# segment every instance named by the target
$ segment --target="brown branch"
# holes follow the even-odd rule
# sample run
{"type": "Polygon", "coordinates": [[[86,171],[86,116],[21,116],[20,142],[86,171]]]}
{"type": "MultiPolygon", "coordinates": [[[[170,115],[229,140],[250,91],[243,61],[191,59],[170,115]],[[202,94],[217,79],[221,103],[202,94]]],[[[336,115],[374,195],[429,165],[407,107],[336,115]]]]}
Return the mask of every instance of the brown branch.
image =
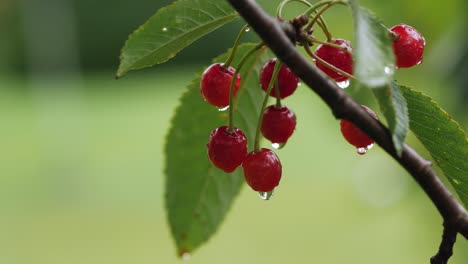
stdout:
{"type": "Polygon", "coordinates": [[[444,224],[444,228],[442,237],[442,241],[440,245],[439,250],[436,255],[431,258],[430,263],[433,264],[447,264],[450,257],[452,256],[453,252],[453,247],[456,241],[457,231],[458,230],[453,229],[450,225],[444,224]]]}
{"type": "Polygon", "coordinates": [[[401,158],[397,155],[392,143],[391,135],[387,128],[368,114],[332,80],[319,71],[312,63],[298,52],[293,43],[296,33],[294,28],[290,23],[281,22],[270,16],[253,0],[228,0],[231,4],[269,47],[283,63],[284,63],[328,105],[337,119],[346,119],[355,124],[367,134],[402,166],[408,171],[430,198],[442,216],[445,223],[468,239],[468,213],[440,180],[431,167],[431,163],[423,158],[410,147],[405,144],[401,158]]]}

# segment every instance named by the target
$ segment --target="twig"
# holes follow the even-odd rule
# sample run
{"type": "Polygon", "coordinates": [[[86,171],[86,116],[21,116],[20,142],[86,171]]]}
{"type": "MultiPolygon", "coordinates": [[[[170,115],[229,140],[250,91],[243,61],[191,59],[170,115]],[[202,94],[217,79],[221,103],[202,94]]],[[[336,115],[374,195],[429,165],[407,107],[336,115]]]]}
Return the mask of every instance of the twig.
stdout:
{"type": "Polygon", "coordinates": [[[431,264],[447,264],[450,257],[452,256],[453,252],[453,247],[456,241],[457,231],[457,230],[452,228],[450,225],[444,224],[444,228],[442,237],[442,241],[440,245],[439,250],[436,255],[431,258],[431,264]]]}

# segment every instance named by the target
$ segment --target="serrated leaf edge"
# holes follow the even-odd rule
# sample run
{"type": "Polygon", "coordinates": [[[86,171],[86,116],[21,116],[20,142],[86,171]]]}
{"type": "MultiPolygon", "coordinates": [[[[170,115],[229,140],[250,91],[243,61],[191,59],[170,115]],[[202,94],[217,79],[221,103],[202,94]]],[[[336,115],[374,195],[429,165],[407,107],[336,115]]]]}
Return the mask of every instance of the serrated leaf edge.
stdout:
{"type": "MultiPolygon", "coordinates": [[[[427,99],[427,102],[442,112],[442,114],[446,117],[448,121],[454,124],[456,128],[456,132],[464,135],[464,143],[468,145],[468,138],[466,133],[461,127],[459,123],[455,120],[441,107],[439,103],[438,103],[429,96],[419,91],[418,91],[406,86],[399,85],[400,91],[401,89],[402,93],[403,97],[405,93],[414,93],[423,98],[427,99]]],[[[437,166],[440,168],[442,172],[449,181],[452,185],[453,183],[453,179],[447,175],[440,165],[440,163],[438,162],[435,154],[428,150],[428,152],[437,166]]],[[[455,191],[460,198],[458,191],[455,187],[454,189],[455,191]]],[[[417,135],[419,134],[414,133],[417,138],[419,139],[421,137],[417,135]]],[[[423,143],[423,146],[427,149],[425,145],[423,143]]],[[[410,124],[411,124],[411,120],[410,119],[410,124]]],[[[411,129],[411,125],[410,126],[410,130],[411,129]]],[[[463,199],[462,202],[463,204],[463,199]]]]}

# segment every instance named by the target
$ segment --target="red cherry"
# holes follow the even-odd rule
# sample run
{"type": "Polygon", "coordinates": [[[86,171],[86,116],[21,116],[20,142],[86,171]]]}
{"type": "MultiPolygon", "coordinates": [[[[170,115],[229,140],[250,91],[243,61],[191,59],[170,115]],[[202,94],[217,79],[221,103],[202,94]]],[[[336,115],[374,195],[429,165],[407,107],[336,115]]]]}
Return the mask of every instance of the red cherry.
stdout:
{"type": "MultiPolygon", "coordinates": [[[[280,91],[280,98],[282,99],[289,96],[294,93],[298,85],[299,80],[290,69],[283,64],[280,69],[277,77],[278,87],[280,91]]],[[[260,83],[263,90],[267,91],[269,84],[273,74],[274,69],[277,59],[273,58],[266,62],[262,68],[260,72],[260,83]]],[[[269,95],[276,98],[276,93],[275,91],[276,87],[273,87],[269,95]]]]}
{"type": "Polygon", "coordinates": [[[276,108],[274,104],[265,109],[261,126],[261,131],[264,137],[271,141],[273,143],[286,143],[289,138],[293,133],[295,129],[296,123],[296,117],[293,111],[291,111],[288,107],[284,106],[280,108],[276,108]]]}
{"type": "Polygon", "coordinates": [[[257,152],[254,151],[249,153],[246,157],[242,165],[246,181],[253,190],[260,192],[269,192],[273,190],[279,184],[281,177],[282,171],[282,167],[280,162],[278,158],[274,152],[269,149],[263,148],[257,152]]]}
{"type": "Polygon", "coordinates": [[[228,126],[221,126],[211,132],[207,146],[208,156],[212,164],[226,172],[229,173],[233,172],[239,165],[241,165],[247,153],[247,140],[243,132],[239,128],[234,128],[232,132],[229,132],[228,126]]]}
{"type": "MultiPolygon", "coordinates": [[[[330,64],[343,71],[352,75],[353,71],[353,64],[352,55],[349,52],[353,51],[349,41],[341,39],[333,39],[332,43],[340,46],[346,48],[348,52],[337,48],[322,44],[317,47],[316,52],[316,56],[317,56],[330,64]]],[[[320,69],[325,73],[331,78],[338,82],[346,81],[348,77],[342,75],[325,66],[318,61],[316,61],[316,66],[320,69]]]]}
{"type": "MultiPolygon", "coordinates": [[[[230,66],[224,69],[222,63],[216,63],[208,67],[204,72],[201,77],[200,90],[203,98],[209,103],[214,106],[219,107],[225,107],[229,105],[229,100],[230,88],[231,82],[235,72],[234,68],[230,66]]],[[[241,80],[241,76],[238,74],[235,81],[233,95],[235,96],[239,88],[241,80]]]]}
{"type": "Polygon", "coordinates": [[[414,66],[419,64],[422,62],[425,43],[424,37],[417,31],[412,27],[404,24],[400,24],[391,28],[391,31],[395,33],[396,37],[392,45],[396,59],[396,66],[399,68],[406,68],[414,66]]]}
{"type": "MultiPolygon", "coordinates": [[[[357,148],[362,148],[366,149],[369,145],[373,144],[374,141],[366,134],[352,123],[348,121],[343,119],[340,124],[341,126],[341,130],[342,134],[346,140],[357,148]]],[[[370,115],[376,119],[378,119],[376,114],[372,110],[367,107],[363,105],[361,105],[362,108],[367,111],[370,115]]],[[[364,154],[365,152],[364,153],[360,153],[360,154],[364,154]]]]}

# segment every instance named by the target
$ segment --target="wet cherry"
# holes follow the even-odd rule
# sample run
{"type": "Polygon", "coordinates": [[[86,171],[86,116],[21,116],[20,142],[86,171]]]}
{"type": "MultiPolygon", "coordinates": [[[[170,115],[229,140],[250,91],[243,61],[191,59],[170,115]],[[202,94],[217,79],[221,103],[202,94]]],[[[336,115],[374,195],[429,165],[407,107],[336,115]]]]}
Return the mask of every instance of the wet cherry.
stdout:
{"type": "Polygon", "coordinates": [[[226,172],[229,173],[233,172],[237,167],[241,165],[247,153],[247,140],[243,132],[239,128],[234,128],[232,132],[230,132],[227,126],[221,126],[211,132],[207,146],[208,156],[212,164],[226,172]]]}
{"type": "MultiPolygon", "coordinates": [[[[374,141],[366,134],[352,123],[348,121],[343,119],[340,123],[341,129],[342,134],[347,141],[358,149],[358,154],[365,154],[365,150],[367,150],[368,146],[372,145],[374,141]]],[[[369,108],[363,105],[361,107],[374,118],[378,119],[376,114],[369,108]]]]}
{"type": "MultiPolygon", "coordinates": [[[[279,71],[277,79],[281,99],[289,96],[294,93],[298,85],[299,80],[289,68],[284,65],[282,65],[279,71]]],[[[260,83],[263,90],[266,91],[268,87],[273,74],[274,68],[278,59],[274,58],[265,63],[260,72],[260,83]]],[[[276,97],[275,86],[271,91],[270,96],[276,97]]]]}
{"type": "Polygon", "coordinates": [[[395,34],[394,41],[392,45],[396,59],[396,66],[399,68],[406,68],[411,67],[417,65],[421,63],[423,59],[423,55],[425,44],[425,40],[423,36],[417,31],[412,27],[404,24],[400,24],[391,28],[391,31],[395,34]]]}
{"type": "Polygon", "coordinates": [[[282,167],[280,162],[278,158],[274,152],[269,149],[263,148],[257,152],[254,151],[249,153],[246,157],[242,165],[245,179],[249,186],[254,190],[260,192],[271,192],[279,183],[281,178],[282,172],[282,167]]]}
{"type": "MultiPolygon", "coordinates": [[[[347,49],[349,51],[341,50],[337,48],[322,44],[317,47],[315,55],[339,69],[347,73],[352,74],[353,72],[353,64],[352,55],[348,52],[352,52],[352,48],[349,41],[341,39],[334,39],[331,43],[338,45],[347,49]]],[[[349,77],[344,76],[337,72],[336,72],[322,64],[318,60],[315,65],[325,73],[331,78],[338,82],[346,81],[349,77]]]]}
{"type": "Polygon", "coordinates": [[[284,106],[280,108],[276,108],[274,104],[265,109],[261,126],[261,131],[264,137],[274,143],[282,144],[286,143],[289,138],[293,133],[295,129],[296,125],[296,117],[293,111],[291,111],[288,107],[284,106]]]}
{"type": "MultiPolygon", "coordinates": [[[[234,68],[230,66],[225,69],[223,68],[223,64],[219,63],[215,63],[208,67],[201,76],[200,91],[203,98],[209,103],[214,106],[222,108],[228,106],[229,104],[230,85],[235,72],[234,68]]],[[[234,96],[235,96],[239,88],[241,80],[240,74],[238,74],[235,81],[234,88],[234,96]]]]}

